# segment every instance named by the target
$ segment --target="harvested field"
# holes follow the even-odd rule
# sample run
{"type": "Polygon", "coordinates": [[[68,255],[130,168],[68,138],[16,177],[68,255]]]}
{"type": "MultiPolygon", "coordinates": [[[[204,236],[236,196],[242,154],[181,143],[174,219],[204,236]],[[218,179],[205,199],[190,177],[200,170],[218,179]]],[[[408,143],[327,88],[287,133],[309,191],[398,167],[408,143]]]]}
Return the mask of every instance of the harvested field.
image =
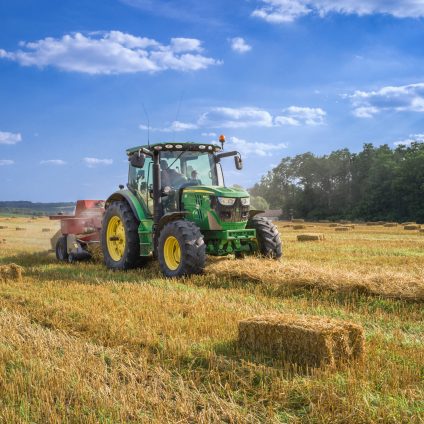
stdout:
{"type": "Polygon", "coordinates": [[[316,316],[281,314],[258,316],[239,321],[239,345],[250,350],[266,353],[285,361],[311,367],[326,365],[335,366],[353,359],[362,359],[364,354],[365,346],[364,331],[360,326],[353,323],[316,316]]]}
{"type": "Polygon", "coordinates": [[[297,240],[300,241],[320,241],[325,240],[325,236],[322,234],[315,234],[309,233],[311,234],[301,234],[297,235],[297,240]]]}
{"type": "MultiPolygon", "coordinates": [[[[398,227],[356,225],[355,232],[336,232],[326,224],[314,223],[317,232],[326,236],[323,243],[301,243],[297,241],[298,231],[278,224],[284,244],[284,257],[281,261],[263,260],[253,257],[242,260],[227,258],[208,258],[206,274],[177,281],[163,279],[154,260],[142,269],[110,273],[99,261],[75,264],[59,263],[50,251],[50,237],[58,230],[58,222],[40,218],[28,224],[21,218],[11,218],[8,228],[0,233],[8,242],[0,247],[0,265],[15,263],[24,268],[23,283],[9,279],[0,283],[0,422],[11,423],[85,422],[166,423],[281,423],[324,422],[345,423],[422,423],[424,391],[421,372],[424,361],[424,236],[398,227]],[[363,360],[350,365],[307,369],[272,355],[249,351],[238,346],[238,322],[251,317],[276,314],[305,315],[354,322],[365,330],[366,354],[363,360]],[[27,232],[15,232],[15,226],[26,226],[27,232]],[[41,228],[52,228],[50,233],[43,233],[41,228]]],[[[0,226],[6,222],[0,216],[0,226]]]]}

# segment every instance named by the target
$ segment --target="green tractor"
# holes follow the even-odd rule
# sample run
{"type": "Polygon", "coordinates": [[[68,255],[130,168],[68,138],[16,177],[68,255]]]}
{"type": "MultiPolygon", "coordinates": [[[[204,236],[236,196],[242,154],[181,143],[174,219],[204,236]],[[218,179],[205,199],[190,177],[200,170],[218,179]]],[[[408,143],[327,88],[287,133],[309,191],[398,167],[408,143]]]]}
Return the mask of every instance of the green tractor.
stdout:
{"type": "Polygon", "coordinates": [[[106,201],[101,233],[101,242],[105,263],[108,268],[124,270],[141,266],[152,256],[158,259],[163,274],[167,277],[176,277],[199,274],[204,270],[206,254],[217,256],[234,255],[238,258],[255,254],[276,259],[282,256],[282,244],[277,228],[265,218],[256,215],[263,211],[251,210],[249,194],[242,189],[225,187],[221,159],[233,156],[237,170],[242,170],[241,154],[235,151],[223,152],[225,138],[221,137],[222,148],[216,144],[174,143],[161,143],[128,149],[129,175],[127,189],[121,186],[119,191],[112,194],[106,201]]]}

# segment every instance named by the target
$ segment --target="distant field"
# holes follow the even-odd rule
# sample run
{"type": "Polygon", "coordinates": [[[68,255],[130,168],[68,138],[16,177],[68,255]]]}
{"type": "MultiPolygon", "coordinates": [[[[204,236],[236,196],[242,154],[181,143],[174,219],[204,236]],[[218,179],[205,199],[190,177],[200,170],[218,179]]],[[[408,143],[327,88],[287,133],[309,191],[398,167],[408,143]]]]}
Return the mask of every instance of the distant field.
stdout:
{"type": "Polygon", "coordinates": [[[48,252],[50,238],[58,228],[58,223],[47,219],[0,218],[0,251],[0,264],[17,263],[25,268],[24,282],[0,282],[0,422],[73,422],[96,423],[134,422],[317,423],[424,423],[424,232],[404,231],[402,227],[360,226],[341,233],[325,224],[307,224],[301,231],[279,224],[284,244],[284,257],[281,262],[256,259],[209,259],[205,275],[177,281],[162,279],[157,263],[152,261],[145,269],[128,272],[110,272],[100,262],[73,265],[56,262],[54,255],[48,252]],[[365,328],[367,353],[364,363],[337,369],[302,370],[293,365],[239,349],[235,343],[238,319],[271,312],[303,313],[352,320],[365,328]],[[305,233],[323,233],[325,241],[297,242],[296,236],[305,233]]]}

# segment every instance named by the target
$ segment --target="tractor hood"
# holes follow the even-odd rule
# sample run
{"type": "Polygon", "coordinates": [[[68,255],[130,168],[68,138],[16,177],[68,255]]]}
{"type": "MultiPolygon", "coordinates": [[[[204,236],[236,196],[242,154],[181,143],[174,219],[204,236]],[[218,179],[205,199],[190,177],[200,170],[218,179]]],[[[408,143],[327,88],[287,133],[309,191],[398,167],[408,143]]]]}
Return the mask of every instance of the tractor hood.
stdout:
{"type": "Polygon", "coordinates": [[[215,186],[206,186],[201,185],[197,186],[192,186],[184,188],[184,193],[208,194],[210,195],[222,197],[237,198],[242,198],[249,197],[249,193],[243,189],[215,186]]]}

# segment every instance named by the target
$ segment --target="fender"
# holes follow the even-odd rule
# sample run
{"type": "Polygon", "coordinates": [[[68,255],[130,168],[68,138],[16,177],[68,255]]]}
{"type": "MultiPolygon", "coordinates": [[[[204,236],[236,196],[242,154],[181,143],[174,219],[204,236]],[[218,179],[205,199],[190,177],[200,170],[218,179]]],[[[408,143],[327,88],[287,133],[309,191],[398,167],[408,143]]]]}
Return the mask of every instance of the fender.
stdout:
{"type": "Polygon", "coordinates": [[[117,201],[126,201],[129,205],[133,212],[135,216],[140,222],[146,218],[146,214],[140,202],[134,194],[129,190],[119,190],[114,193],[106,200],[105,205],[105,210],[109,207],[112,202],[117,201]]]}
{"type": "Polygon", "coordinates": [[[183,219],[188,215],[191,213],[187,212],[172,212],[164,215],[160,220],[157,228],[158,232],[157,234],[161,231],[164,226],[170,222],[178,220],[183,219]]]}
{"type": "Polygon", "coordinates": [[[262,210],[257,210],[251,209],[249,212],[249,220],[255,216],[259,214],[266,212],[262,210]]]}

